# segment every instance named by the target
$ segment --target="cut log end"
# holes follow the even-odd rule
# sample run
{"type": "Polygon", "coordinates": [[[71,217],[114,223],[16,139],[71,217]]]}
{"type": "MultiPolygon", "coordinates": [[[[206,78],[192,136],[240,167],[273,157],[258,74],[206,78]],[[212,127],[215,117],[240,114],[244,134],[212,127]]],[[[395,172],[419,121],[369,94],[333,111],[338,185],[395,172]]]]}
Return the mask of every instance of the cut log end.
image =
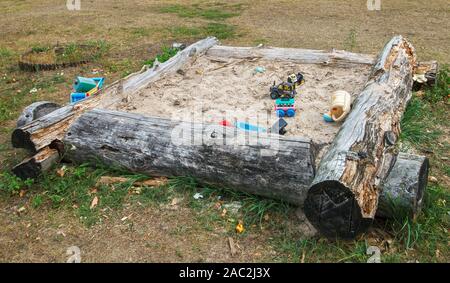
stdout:
{"type": "Polygon", "coordinates": [[[31,151],[31,152],[35,152],[36,151],[35,144],[32,142],[30,133],[21,129],[22,128],[18,128],[13,131],[12,135],[11,140],[13,147],[18,148],[24,148],[31,151]]]}
{"type": "Polygon", "coordinates": [[[416,216],[421,210],[427,184],[429,168],[429,161],[427,157],[400,153],[395,164],[383,185],[383,192],[380,197],[379,206],[377,212],[378,217],[387,218],[406,217],[404,216],[412,217],[416,216]]]}
{"type": "Polygon", "coordinates": [[[304,209],[306,215],[312,224],[325,236],[329,238],[339,238],[350,239],[355,237],[369,227],[373,219],[362,218],[361,210],[351,190],[338,181],[324,181],[311,187],[308,193],[304,209]]]}

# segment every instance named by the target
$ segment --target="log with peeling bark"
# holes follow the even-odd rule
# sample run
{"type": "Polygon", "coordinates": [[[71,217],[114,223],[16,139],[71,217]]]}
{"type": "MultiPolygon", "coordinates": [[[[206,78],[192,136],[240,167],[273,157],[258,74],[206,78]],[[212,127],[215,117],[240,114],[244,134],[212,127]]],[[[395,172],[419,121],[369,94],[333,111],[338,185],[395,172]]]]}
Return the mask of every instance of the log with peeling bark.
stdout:
{"type": "Polygon", "coordinates": [[[421,210],[427,184],[429,167],[429,161],[427,157],[403,153],[398,154],[395,164],[392,168],[387,178],[383,181],[382,188],[382,192],[379,199],[379,204],[377,212],[377,217],[390,218],[397,217],[399,218],[407,216],[414,218],[421,210]]]}
{"type": "Polygon", "coordinates": [[[62,139],[71,123],[85,111],[98,107],[107,108],[120,102],[124,93],[129,93],[137,91],[152,82],[156,80],[163,74],[176,71],[194,57],[203,54],[209,48],[218,42],[216,38],[212,37],[208,37],[189,46],[164,63],[155,66],[151,69],[131,75],[124,79],[113,84],[101,91],[99,95],[90,97],[75,104],[70,104],[37,119],[26,125],[20,127],[15,130],[12,135],[12,143],[15,148],[26,148],[33,152],[37,152],[53,143],[62,139]],[[106,95],[111,98],[105,99],[106,95]]]}
{"type": "Polygon", "coordinates": [[[400,121],[410,97],[413,82],[412,77],[416,61],[415,51],[411,44],[401,36],[396,36],[386,45],[376,61],[365,87],[356,100],[350,113],[341,127],[333,142],[323,157],[308,193],[304,208],[306,215],[312,224],[326,237],[353,238],[367,229],[374,218],[377,210],[380,191],[380,182],[387,177],[389,170],[395,161],[394,144],[400,132],[400,121]]]}
{"type": "Polygon", "coordinates": [[[314,176],[315,147],[308,138],[288,137],[272,134],[241,131],[236,128],[176,121],[162,118],[144,116],[137,114],[101,109],[94,109],[83,114],[71,125],[62,141],[65,145],[65,159],[80,163],[88,162],[92,164],[101,163],[124,168],[130,171],[157,176],[192,176],[203,182],[258,195],[282,200],[296,204],[304,203],[307,189],[314,176]]]}
{"type": "Polygon", "coordinates": [[[329,51],[304,49],[290,48],[262,47],[237,47],[216,45],[209,49],[206,54],[210,56],[218,57],[246,59],[255,58],[260,58],[270,60],[279,60],[307,64],[317,64],[341,66],[360,64],[372,65],[375,61],[375,57],[371,55],[353,53],[341,50],[334,50],[329,51]]]}

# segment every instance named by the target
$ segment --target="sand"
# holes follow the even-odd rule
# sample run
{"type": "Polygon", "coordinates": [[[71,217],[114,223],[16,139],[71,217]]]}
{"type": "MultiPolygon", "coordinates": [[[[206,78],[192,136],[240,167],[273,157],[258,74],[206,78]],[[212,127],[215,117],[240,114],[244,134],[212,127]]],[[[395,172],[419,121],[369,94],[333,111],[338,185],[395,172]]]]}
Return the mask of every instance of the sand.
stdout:
{"type": "Polygon", "coordinates": [[[287,79],[288,74],[294,72],[302,72],[305,78],[305,83],[297,89],[296,103],[297,113],[295,117],[285,119],[288,123],[286,135],[309,137],[317,144],[327,144],[331,142],[339,129],[341,123],[328,123],[323,120],[322,115],[329,110],[331,92],[338,90],[344,90],[350,93],[354,99],[363,88],[370,71],[370,66],[363,65],[345,68],[341,68],[311,64],[298,64],[290,62],[277,62],[260,59],[248,60],[220,58],[201,56],[174,74],[167,74],[141,91],[127,96],[122,103],[115,105],[112,109],[143,114],[149,116],[157,116],[183,120],[213,123],[218,123],[224,119],[231,121],[245,121],[264,127],[270,127],[277,119],[274,109],[274,102],[269,95],[269,89],[273,82],[277,83],[287,79]],[[264,73],[256,73],[255,68],[259,66],[266,68],[264,73]]]}

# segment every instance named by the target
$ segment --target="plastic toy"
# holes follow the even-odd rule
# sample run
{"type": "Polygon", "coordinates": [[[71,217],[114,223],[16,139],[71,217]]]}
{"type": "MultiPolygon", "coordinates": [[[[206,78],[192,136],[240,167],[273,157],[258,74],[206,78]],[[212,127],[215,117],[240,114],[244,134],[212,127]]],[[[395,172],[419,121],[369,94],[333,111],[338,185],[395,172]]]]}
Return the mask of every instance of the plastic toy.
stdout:
{"type": "Polygon", "coordinates": [[[275,113],[276,111],[278,117],[286,117],[284,116],[290,117],[294,117],[296,113],[295,102],[296,101],[292,98],[280,98],[276,100],[275,105],[275,113]]]}
{"type": "Polygon", "coordinates": [[[305,80],[304,81],[304,77],[300,72],[296,74],[294,74],[294,73],[288,76],[287,82],[283,82],[277,85],[274,81],[273,86],[270,87],[270,95],[272,99],[285,98],[294,98],[297,93],[296,90],[296,86],[299,86],[303,84],[305,80]]]}
{"type": "Polygon", "coordinates": [[[74,103],[78,101],[82,100],[90,96],[97,94],[103,87],[104,82],[104,78],[88,78],[78,77],[75,82],[74,84],[74,88],[75,92],[71,93],[70,98],[70,103],[74,103]],[[94,87],[92,87],[92,82],[96,82],[95,83],[94,87]],[[87,89],[87,91],[82,91],[83,89],[87,89]],[[90,87],[92,88],[88,89],[90,87]]]}
{"type": "Polygon", "coordinates": [[[331,117],[335,122],[341,121],[345,118],[350,111],[351,105],[351,96],[348,92],[340,90],[335,92],[334,92],[331,97],[331,107],[330,114],[331,112],[331,117]]]}
{"type": "Polygon", "coordinates": [[[264,132],[277,133],[281,135],[283,135],[287,132],[285,128],[288,124],[287,123],[284,119],[281,118],[276,122],[268,129],[263,128],[259,126],[253,125],[246,122],[237,122],[234,124],[228,121],[229,120],[224,120],[219,123],[220,125],[228,127],[235,127],[242,130],[247,131],[260,132],[264,132]]]}
{"type": "Polygon", "coordinates": [[[288,124],[284,119],[280,118],[277,122],[275,122],[272,126],[268,131],[268,132],[273,133],[278,133],[279,135],[283,135],[287,132],[286,129],[285,129],[288,124]]]}
{"type": "Polygon", "coordinates": [[[323,116],[324,121],[327,122],[334,122],[334,121],[331,116],[331,113],[324,113],[323,116]]]}
{"type": "Polygon", "coordinates": [[[274,81],[273,86],[270,87],[270,95],[272,99],[285,98],[294,98],[297,93],[295,89],[295,84],[294,84],[287,82],[283,82],[277,85],[276,85],[274,81]]]}

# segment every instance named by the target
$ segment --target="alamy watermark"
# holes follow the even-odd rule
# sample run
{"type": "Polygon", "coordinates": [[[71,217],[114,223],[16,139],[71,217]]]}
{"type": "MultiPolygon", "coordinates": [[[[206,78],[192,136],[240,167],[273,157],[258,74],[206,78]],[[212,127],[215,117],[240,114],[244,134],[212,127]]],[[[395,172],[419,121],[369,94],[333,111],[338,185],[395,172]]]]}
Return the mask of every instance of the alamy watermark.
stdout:
{"type": "Polygon", "coordinates": [[[79,247],[75,246],[70,246],[66,251],[66,255],[70,256],[69,257],[66,262],[69,263],[81,263],[81,251],[79,247]]]}
{"type": "Polygon", "coordinates": [[[381,9],[381,0],[367,0],[367,9],[370,11],[380,11],[381,9]]]}
{"type": "Polygon", "coordinates": [[[81,10],[81,0],[67,0],[66,5],[67,9],[71,11],[77,11],[81,10]]]}

